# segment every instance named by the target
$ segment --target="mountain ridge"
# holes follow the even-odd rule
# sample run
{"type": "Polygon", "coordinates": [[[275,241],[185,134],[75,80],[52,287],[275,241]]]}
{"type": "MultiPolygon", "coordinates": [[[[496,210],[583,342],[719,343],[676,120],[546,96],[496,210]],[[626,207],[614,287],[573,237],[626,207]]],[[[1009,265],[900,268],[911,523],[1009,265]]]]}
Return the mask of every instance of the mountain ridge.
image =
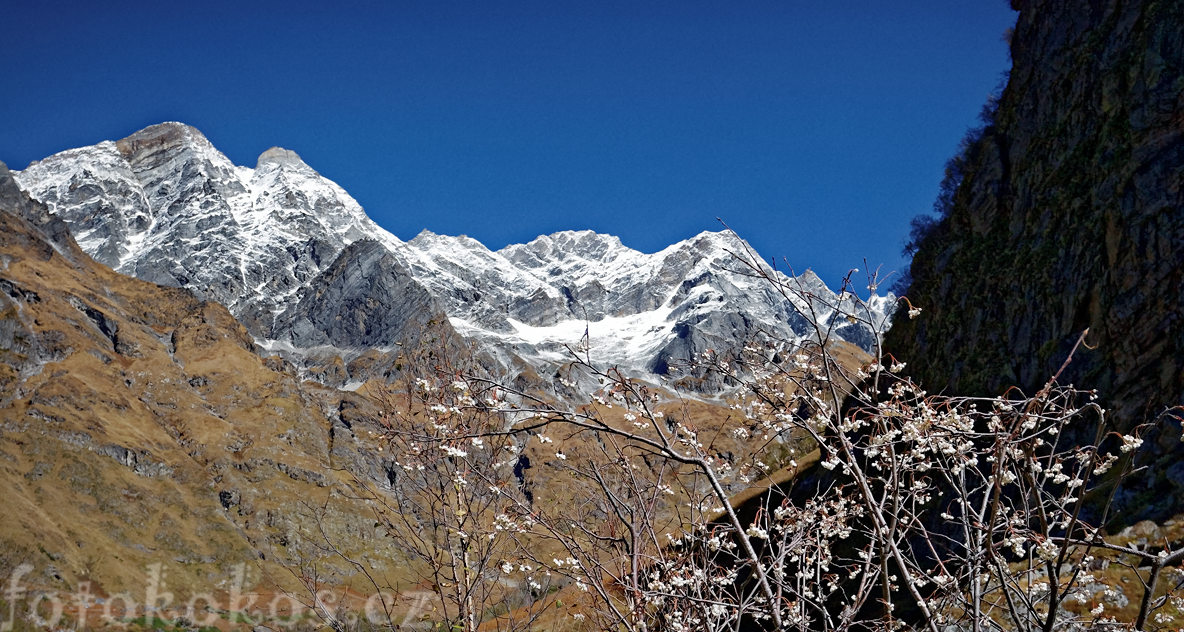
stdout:
{"type": "Polygon", "coordinates": [[[836,295],[811,272],[793,278],[768,270],[775,283],[752,276],[739,258],[760,262],[748,244],[728,231],[706,231],[651,254],[626,247],[618,237],[584,230],[561,231],[493,251],[471,237],[438,235],[426,230],[407,242],[379,227],[346,191],[311,168],[297,153],[275,146],[261,153],[254,168],[234,165],[196,129],[172,121],[148,127],[125,138],[54,154],[15,174],[22,188],[70,226],[84,250],[119,271],[160,284],[190,288],[201,298],[223,302],[265,348],[281,349],[300,362],[302,349],[338,347],[348,355],[369,347],[394,345],[429,325],[455,329],[487,349],[501,366],[560,364],[585,331],[598,330],[591,338],[596,359],[647,374],[671,375],[671,368],[707,350],[737,348],[758,334],[796,340],[807,334],[814,320],[845,341],[869,350],[886,324],[894,297],[874,295],[865,301],[846,291],[836,295]],[[385,315],[377,315],[367,295],[375,278],[402,289],[383,298],[385,315]],[[338,302],[314,300],[319,288],[336,283],[338,302]],[[349,246],[369,239],[392,256],[349,246]],[[840,312],[865,315],[868,323],[850,323],[840,312]],[[781,295],[789,286],[810,300],[781,295]],[[416,327],[393,327],[394,321],[411,319],[416,327]]]}

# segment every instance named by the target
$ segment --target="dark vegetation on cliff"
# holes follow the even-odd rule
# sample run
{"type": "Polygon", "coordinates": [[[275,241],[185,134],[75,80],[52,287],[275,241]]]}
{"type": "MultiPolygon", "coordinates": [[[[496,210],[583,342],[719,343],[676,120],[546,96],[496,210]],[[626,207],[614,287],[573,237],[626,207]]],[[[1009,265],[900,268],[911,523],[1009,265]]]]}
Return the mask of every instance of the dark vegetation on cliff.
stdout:
{"type": "MultiPolygon", "coordinates": [[[[940,217],[918,219],[908,249],[914,253],[906,295],[925,312],[916,319],[898,318],[885,346],[908,364],[910,372],[930,389],[961,393],[997,393],[1014,384],[1031,394],[1056,371],[1083,329],[1090,333],[1060,381],[1098,390],[1115,423],[1124,428],[1155,418],[1184,401],[1184,157],[1184,4],[1164,1],[1070,3],[1036,1],[1022,3],[1011,43],[1013,69],[997,103],[988,104],[982,127],[972,130],[949,167],[936,208],[940,217]]],[[[1149,480],[1163,509],[1180,504],[1182,489],[1166,481],[1149,480]]],[[[1179,424],[1169,424],[1152,459],[1162,459],[1172,449],[1179,424]]]]}

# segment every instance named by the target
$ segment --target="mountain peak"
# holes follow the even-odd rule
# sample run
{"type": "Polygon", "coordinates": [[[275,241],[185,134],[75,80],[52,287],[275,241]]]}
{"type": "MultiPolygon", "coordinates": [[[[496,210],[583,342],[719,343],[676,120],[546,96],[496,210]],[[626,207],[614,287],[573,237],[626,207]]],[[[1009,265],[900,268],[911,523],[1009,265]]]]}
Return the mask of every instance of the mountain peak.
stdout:
{"type": "Polygon", "coordinates": [[[598,233],[592,230],[587,229],[583,230],[565,230],[538,237],[536,241],[540,239],[558,243],[602,243],[608,245],[614,245],[618,246],[622,245],[620,239],[614,235],[602,233],[598,233]]]}
{"type": "Polygon", "coordinates": [[[631,250],[624,246],[618,237],[589,230],[565,230],[545,235],[541,235],[524,244],[511,244],[499,251],[502,255],[519,262],[533,259],[548,260],[557,257],[575,256],[588,259],[601,260],[618,256],[622,252],[631,250]]]}
{"type": "Polygon", "coordinates": [[[123,156],[130,159],[133,155],[143,153],[150,153],[159,148],[189,147],[194,148],[200,147],[212,149],[212,145],[204,135],[194,127],[178,122],[163,122],[142,129],[116,142],[116,147],[123,156]]]}
{"type": "Polygon", "coordinates": [[[424,227],[409,243],[421,243],[428,242],[440,235],[424,227]]]}
{"type": "Polygon", "coordinates": [[[128,136],[128,139],[141,136],[145,137],[172,134],[186,135],[192,137],[196,136],[205,139],[204,135],[196,128],[187,124],[176,121],[165,121],[157,124],[150,125],[128,136]]]}
{"type": "Polygon", "coordinates": [[[429,248],[433,246],[445,245],[451,247],[460,246],[469,249],[488,250],[480,241],[464,234],[456,235],[442,235],[425,228],[418,233],[408,244],[418,248],[429,248]]]}
{"type": "Polygon", "coordinates": [[[717,245],[723,247],[730,248],[743,247],[749,245],[744,240],[731,230],[724,229],[716,231],[709,230],[705,230],[686,240],[689,243],[701,243],[717,245]]]}
{"type": "Polygon", "coordinates": [[[256,168],[260,168],[267,164],[274,164],[283,167],[310,168],[307,165],[296,152],[277,146],[273,146],[261,154],[258,158],[256,168]]]}

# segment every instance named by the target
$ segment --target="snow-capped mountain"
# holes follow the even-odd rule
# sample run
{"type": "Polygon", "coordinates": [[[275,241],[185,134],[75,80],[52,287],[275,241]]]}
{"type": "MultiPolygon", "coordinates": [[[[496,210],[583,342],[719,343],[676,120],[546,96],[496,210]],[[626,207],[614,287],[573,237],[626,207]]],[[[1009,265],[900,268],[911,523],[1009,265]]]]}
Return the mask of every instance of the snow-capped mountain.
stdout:
{"type": "MultiPolygon", "coordinates": [[[[586,231],[564,231],[492,252],[473,239],[422,233],[405,245],[413,252],[408,268],[442,302],[452,324],[460,333],[490,340],[529,356],[560,360],[587,334],[589,344],[600,361],[665,373],[670,361],[685,359],[708,348],[727,349],[763,328],[778,336],[796,338],[809,334],[812,328],[804,300],[795,304],[781,296],[769,281],[752,277],[736,257],[749,247],[740,239],[728,232],[705,232],[650,255],[623,246],[617,237],[586,231]]],[[[837,299],[811,271],[793,279],[781,277],[785,283],[821,298],[815,305],[823,322],[832,322],[837,299]]],[[[870,330],[844,321],[835,323],[839,337],[868,347],[873,342],[870,330]]],[[[876,297],[867,314],[882,322],[887,299],[876,297]]],[[[863,316],[849,294],[841,306],[863,316]]]]}
{"type": "Polygon", "coordinates": [[[261,154],[255,169],[235,166],[196,129],[177,123],[166,123],[145,129],[121,140],[62,152],[37,162],[17,174],[19,184],[70,225],[80,246],[97,260],[124,273],[164,285],[189,287],[201,297],[225,303],[259,337],[273,337],[274,316],[297,302],[299,291],[332,262],[346,245],[367,236],[389,237],[394,245],[399,242],[371,221],[345,191],[304,164],[295,153],[275,147],[261,154]]]}
{"type": "Polygon", "coordinates": [[[426,231],[406,243],[376,225],[344,190],[306,165],[294,152],[274,147],[261,154],[254,168],[235,166],[197,130],[177,122],[149,127],[122,140],[66,151],[32,164],[15,176],[22,187],[68,224],[81,247],[98,260],[124,273],[165,285],[185,287],[228,306],[265,347],[297,354],[327,347],[355,353],[365,348],[389,347],[433,320],[444,321],[508,366],[515,357],[536,365],[564,361],[567,347],[586,339],[595,360],[664,375],[672,364],[706,350],[734,348],[759,331],[791,339],[811,334],[813,318],[832,327],[836,337],[869,349],[876,339],[871,327],[840,316],[850,312],[883,324],[895,301],[890,296],[861,301],[848,293],[838,298],[810,271],[796,278],[776,277],[815,298],[812,311],[801,298],[786,299],[770,282],[746,274],[736,255],[751,250],[733,234],[706,232],[650,255],[628,248],[615,237],[586,231],[566,231],[492,251],[473,238],[436,235],[426,231]]]}

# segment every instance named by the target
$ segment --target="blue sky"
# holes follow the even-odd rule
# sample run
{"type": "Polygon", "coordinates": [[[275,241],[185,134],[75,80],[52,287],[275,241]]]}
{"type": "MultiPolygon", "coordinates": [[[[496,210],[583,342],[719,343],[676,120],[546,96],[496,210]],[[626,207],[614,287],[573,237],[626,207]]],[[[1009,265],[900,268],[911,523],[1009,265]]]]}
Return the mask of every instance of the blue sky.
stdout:
{"type": "Polygon", "coordinates": [[[766,256],[800,271],[812,267],[833,287],[851,266],[899,270],[910,218],[931,208],[946,161],[1009,65],[1003,34],[1016,20],[1005,0],[663,2],[565,1],[189,3],[49,2],[7,6],[0,50],[5,62],[0,108],[0,158],[15,169],[59,150],[122,137],[153,123],[176,119],[195,126],[236,163],[250,165],[270,145],[286,146],[351,193],[377,222],[406,240],[425,228],[443,234],[469,234],[493,249],[561,229],[591,229],[618,235],[626,245],[649,252],[718,225],[720,216],[766,256]]]}

